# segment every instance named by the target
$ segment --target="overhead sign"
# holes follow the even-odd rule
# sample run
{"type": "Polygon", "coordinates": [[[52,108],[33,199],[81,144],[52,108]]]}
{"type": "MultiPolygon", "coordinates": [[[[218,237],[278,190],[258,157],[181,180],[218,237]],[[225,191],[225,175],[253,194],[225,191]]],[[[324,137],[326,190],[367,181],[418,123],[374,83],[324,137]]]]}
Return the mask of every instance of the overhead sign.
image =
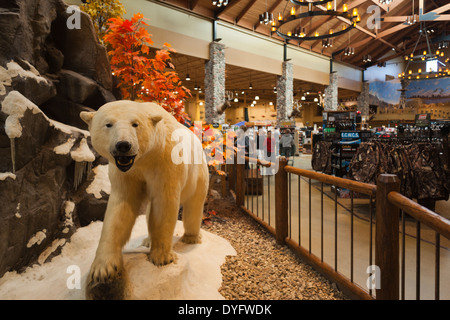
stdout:
{"type": "Polygon", "coordinates": [[[422,127],[430,126],[431,116],[430,112],[425,114],[416,114],[415,119],[415,126],[422,127]]]}
{"type": "Polygon", "coordinates": [[[356,131],[343,131],[339,134],[341,134],[341,139],[359,139],[360,137],[360,132],[356,131]]]}

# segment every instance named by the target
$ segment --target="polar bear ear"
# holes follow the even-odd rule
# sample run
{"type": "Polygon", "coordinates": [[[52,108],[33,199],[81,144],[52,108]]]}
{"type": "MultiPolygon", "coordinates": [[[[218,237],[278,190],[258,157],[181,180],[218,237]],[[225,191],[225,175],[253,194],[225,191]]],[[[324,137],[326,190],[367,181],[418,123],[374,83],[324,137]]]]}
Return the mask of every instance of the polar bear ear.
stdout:
{"type": "Polygon", "coordinates": [[[153,116],[152,115],[151,120],[153,124],[153,126],[155,126],[162,120],[162,116],[153,116]]]}
{"type": "Polygon", "coordinates": [[[80,114],[81,119],[87,124],[90,125],[91,122],[95,114],[95,112],[92,112],[82,111],[80,114]]]}

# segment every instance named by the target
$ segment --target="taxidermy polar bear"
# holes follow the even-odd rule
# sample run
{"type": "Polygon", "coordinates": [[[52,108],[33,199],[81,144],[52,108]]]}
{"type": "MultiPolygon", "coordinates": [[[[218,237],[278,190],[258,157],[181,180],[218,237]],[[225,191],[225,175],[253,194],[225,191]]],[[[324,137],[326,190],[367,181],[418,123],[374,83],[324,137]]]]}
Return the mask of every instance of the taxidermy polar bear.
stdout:
{"type": "Polygon", "coordinates": [[[194,134],[160,106],[154,103],[143,103],[123,100],[105,104],[95,112],[81,112],[80,117],[88,124],[93,147],[102,156],[109,160],[109,176],[111,184],[111,191],[106,211],[100,240],[87,282],[86,297],[90,299],[120,299],[126,296],[126,276],[123,266],[122,249],[128,240],[136,218],[142,211],[146,211],[151,246],[148,259],[157,266],[169,264],[177,258],[172,250],[172,239],[180,206],[183,206],[183,214],[184,234],[181,240],[186,243],[200,243],[200,230],[204,203],[208,188],[208,169],[200,141],[194,134]],[[191,139],[182,139],[186,152],[192,153],[190,159],[194,159],[194,153],[200,156],[200,161],[190,163],[173,161],[173,148],[180,149],[180,141],[173,140],[172,133],[179,133],[191,139]]]}

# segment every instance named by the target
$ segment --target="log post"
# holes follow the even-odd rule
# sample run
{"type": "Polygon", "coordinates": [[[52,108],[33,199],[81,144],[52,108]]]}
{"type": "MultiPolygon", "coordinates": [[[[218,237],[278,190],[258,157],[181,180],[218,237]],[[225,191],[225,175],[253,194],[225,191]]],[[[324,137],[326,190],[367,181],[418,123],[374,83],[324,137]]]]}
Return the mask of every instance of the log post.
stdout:
{"type": "Polygon", "coordinates": [[[221,189],[222,197],[224,198],[228,195],[228,191],[227,180],[229,176],[227,168],[228,166],[225,164],[221,164],[221,170],[226,174],[221,176],[221,189]]]}
{"type": "Polygon", "coordinates": [[[236,171],[237,159],[235,155],[233,158],[233,164],[230,165],[229,174],[229,190],[233,190],[233,191],[236,195],[236,171]]]}
{"type": "Polygon", "coordinates": [[[236,184],[235,188],[236,196],[236,202],[238,206],[240,206],[244,205],[245,193],[245,187],[246,189],[245,180],[245,164],[241,164],[237,163],[236,166],[236,184]]]}
{"type": "Polygon", "coordinates": [[[278,244],[285,244],[285,240],[288,235],[288,174],[284,169],[287,163],[286,159],[284,157],[280,157],[279,160],[278,170],[275,176],[275,218],[276,240],[278,244]]]}
{"type": "Polygon", "coordinates": [[[375,274],[377,286],[376,287],[376,300],[399,300],[399,208],[389,202],[388,195],[391,191],[400,191],[400,180],[396,175],[390,174],[381,174],[378,178],[377,182],[376,203],[375,263],[379,274],[375,274]]]}

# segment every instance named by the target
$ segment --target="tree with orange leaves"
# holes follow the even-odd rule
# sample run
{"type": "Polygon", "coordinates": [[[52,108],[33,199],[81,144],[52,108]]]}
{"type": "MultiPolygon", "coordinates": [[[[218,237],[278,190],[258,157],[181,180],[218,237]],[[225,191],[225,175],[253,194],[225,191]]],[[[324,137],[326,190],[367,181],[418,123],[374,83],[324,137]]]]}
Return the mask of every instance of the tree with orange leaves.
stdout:
{"type": "Polygon", "coordinates": [[[150,47],[153,43],[151,36],[145,28],[148,24],[143,20],[146,20],[141,13],[137,13],[130,20],[119,17],[108,19],[108,30],[103,39],[109,50],[111,68],[113,73],[117,77],[123,98],[131,100],[152,101],[160,104],[180,122],[184,124],[184,99],[190,95],[190,91],[182,85],[181,81],[174,69],[175,68],[171,61],[170,53],[176,52],[169,44],[165,43],[163,48],[159,50],[151,57],[150,47]]]}

